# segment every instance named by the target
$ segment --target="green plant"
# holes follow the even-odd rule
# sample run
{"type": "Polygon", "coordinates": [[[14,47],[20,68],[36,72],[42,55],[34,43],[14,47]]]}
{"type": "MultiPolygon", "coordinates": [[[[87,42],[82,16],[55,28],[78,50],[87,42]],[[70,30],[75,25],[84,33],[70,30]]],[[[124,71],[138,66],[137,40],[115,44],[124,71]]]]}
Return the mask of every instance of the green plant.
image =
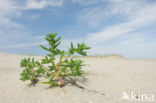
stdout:
{"type": "Polygon", "coordinates": [[[49,52],[44,59],[40,62],[34,60],[34,58],[25,58],[21,60],[20,66],[24,68],[23,72],[20,74],[21,76],[20,80],[24,81],[29,80],[31,80],[32,83],[36,83],[38,81],[38,77],[47,75],[45,76],[49,77],[49,81],[45,82],[42,83],[47,84],[62,86],[64,85],[64,81],[63,81],[62,77],[69,76],[80,76],[83,74],[82,67],[83,66],[85,66],[82,60],[74,59],[74,54],[76,53],[80,55],[86,56],[87,54],[86,50],[90,49],[90,47],[87,47],[85,43],[79,44],[78,42],[77,47],[74,47],[73,43],[71,43],[70,47],[67,51],[61,50],[57,47],[60,45],[61,41],[61,37],[58,37],[57,39],[57,33],[49,33],[45,38],[49,45],[49,47],[46,47],[42,45],[40,45],[40,47],[49,52]],[[56,55],[59,59],[59,61],[57,63],[56,60],[56,55]],[[64,56],[69,56],[70,58],[71,59],[64,58],[64,56]],[[55,78],[57,78],[58,82],[54,81],[55,78]]]}

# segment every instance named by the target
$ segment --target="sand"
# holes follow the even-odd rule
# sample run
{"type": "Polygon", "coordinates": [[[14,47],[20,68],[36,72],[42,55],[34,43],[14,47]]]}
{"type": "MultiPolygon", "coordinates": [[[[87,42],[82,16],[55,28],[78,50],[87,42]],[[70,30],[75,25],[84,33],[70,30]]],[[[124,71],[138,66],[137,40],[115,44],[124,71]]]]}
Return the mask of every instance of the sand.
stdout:
{"type": "MultiPolygon", "coordinates": [[[[34,86],[30,86],[30,81],[23,82],[19,80],[22,69],[19,65],[20,60],[25,57],[29,57],[31,56],[18,55],[2,53],[0,51],[0,103],[132,103],[132,99],[123,99],[123,92],[128,94],[129,98],[133,90],[138,94],[136,98],[141,98],[142,94],[145,93],[147,98],[137,103],[156,103],[156,97],[155,100],[149,102],[150,96],[156,96],[156,60],[140,59],[126,59],[119,57],[112,56],[102,57],[89,57],[81,58],[86,62],[87,66],[83,68],[86,74],[82,77],[72,78],[78,82],[75,82],[89,90],[82,89],[72,84],[67,84],[64,88],[53,87],[49,87],[49,85],[45,85],[40,82],[34,86]]],[[[40,56],[34,56],[39,61],[42,57],[40,56]]]]}

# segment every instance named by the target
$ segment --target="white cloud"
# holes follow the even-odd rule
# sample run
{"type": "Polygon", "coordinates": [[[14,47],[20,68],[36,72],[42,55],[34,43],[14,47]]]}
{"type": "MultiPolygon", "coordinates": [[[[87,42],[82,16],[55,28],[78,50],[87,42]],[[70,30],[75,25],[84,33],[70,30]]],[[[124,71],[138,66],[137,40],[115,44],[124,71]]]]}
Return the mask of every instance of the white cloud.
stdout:
{"type": "MultiPolygon", "coordinates": [[[[137,13],[141,10],[139,9],[143,9],[143,7],[148,5],[148,3],[144,1],[136,0],[130,0],[132,1],[126,0],[122,0],[119,2],[119,0],[117,0],[118,2],[110,2],[110,0],[103,0],[103,3],[102,0],[101,1],[102,3],[100,4],[104,3],[102,4],[106,3],[108,5],[98,5],[93,7],[91,6],[92,7],[87,7],[81,10],[79,14],[78,14],[76,18],[77,18],[80,23],[84,23],[83,22],[90,24],[88,26],[94,27],[98,27],[102,24],[108,21],[108,19],[111,23],[111,21],[110,17],[111,18],[113,17],[122,21],[126,21],[130,19],[136,15],[137,15],[137,13]]],[[[83,2],[85,2],[84,0],[83,2]]]]}
{"type": "Polygon", "coordinates": [[[92,34],[88,34],[88,37],[86,41],[89,42],[91,42],[95,44],[100,43],[102,42],[103,44],[103,42],[112,38],[120,36],[124,34],[132,31],[132,28],[125,27],[125,24],[120,24],[122,25],[117,25],[108,27],[103,30],[92,34]]]}
{"type": "MultiPolygon", "coordinates": [[[[26,43],[22,43],[10,45],[6,45],[2,46],[1,44],[0,49],[3,49],[10,48],[8,49],[13,48],[20,48],[32,46],[39,46],[40,44],[45,45],[49,44],[48,43],[47,41],[43,40],[43,36],[41,39],[41,36],[38,36],[34,38],[28,38],[31,39],[30,41],[34,40],[34,42],[36,38],[37,42],[26,43]]],[[[70,43],[72,42],[74,46],[77,46],[77,43],[81,43],[81,40],[79,39],[73,40],[67,39],[63,39],[61,42],[60,46],[58,47],[62,50],[68,50],[66,49],[70,47],[70,43]]]]}
{"type": "Polygon", "coordinates": [[[18,35],[21,33],[17,33],[18,30],[16,29],[20,29],[23,28],[23,25],[20,24],[12,20],[12,18],[15,18],[19,16],[20,14],[20,9],[18,8],[19,6],[16,1],[8,0],[0,0],[0,38],[1,36],[0,43],[1,41],[0,46],[2,46],[8,44],[12,41],[15,41],[24,34],[23,32],[21,36],[18,35]]]}
{"type": "Polygon", "coordinates": [[[0,30],[5,29],[14,28],[18,28],[22,27],[22,25],[11,20],[11,18],[0,18],[1,20],[0,27],[2,28],[0,30]]]}
{"type": "MultiPolygon", "coordinates": [[[[132,13],[131,15],[131,12],[127,14],[126,14],[129,18],[129,20],[118,24],[114,24],[113,26],[105,27],[104,28],[104,29],[98,32],[90,34],[88,34],[88,39],[87,39],[89,42],[94,41],[94,43],[98,43],[102,42],[106,40],[108,40],[115,37],[119,37],[123,35],[127,35],[128,34],[136,31],[136,30],[144,27],[147,26],[154,24],[156,21],[156,13],[155,15],[156,8],[156,4],[147,4],[149,5],[144,5],[142,8],[138,9],[135,10],[133,15],[132,13]],[[135,13],[136,12],[138,13],[135,13]]],[[[122,9],[124,9],[123,7],[122,9]]]]}
{"type": "Polygon", "coordinates": [[[102,0],[72,0],[73,3],[78,3],[85,6],[87,5],[91,5],[96,3],[102,0]]]}
{"type": "MultiPolygon", "coordinates": [[[[118,3],[126,1],[130,1],[128,0],[105,0],[105,1],[118,3]]],[[[130,0],[133,1],[139,1],[137,0],[130,0]]]]}
{"type": "Polygon", "coordinates": [[[33,46],[39,46],[39,44],[43,44],[41,45],[46,44],[48,43],[46,42],[37,42],[33,43],[27,43],[23,44],[25,43],[12,45],[5,46],[7,45],[3,46],[0,46],[0,49],[4,48],[2,49],[6,48],[4,49],[9,48],[19,48],[33,46]]]}
{"type": "Polygon", "coordinates": [[[101,22],[109,17],[108,13],[104,11],[107,11],[108,9],[104,7],[93,7],[91,8],[86,8],[81,11],[77,16],[78,22],[83,23],[85,23],[83,22],[90,24],[87,26],[95,27],[99,26],[101,22]]]}
{"type": "Polygon", "coordinates": [[[134,34],[133,33],[128,35],[122,36],[121,41],[118,42],[119,45],[126,45],[124,46],[133,45],[134,43],[134,45],[138,43],[142,43],[147,42],[145,41],[149,39],[146,35],[145,37],[143,32],[138,32],[134,34]]]}
{"type": "Polygon", "coordinates": [[[136,43],[131,45],[125,46],[123,46],[121,45],[120,51],[121,49],[120,53],[122,53],[125,57],[132,58],[156,58],[156,53],[155,55],[156,50],[156,46],[155,48],[156,42],[154,41],[145,41],[147,42],[136,43]]]}
{"type": "Polygon", "coordinates": [[[90,51],[89,50],[89,55],[99,55],[114,54],[118,54],[123,56],[127,58],[156,58],[156,53],[155,55],[156,50],[156,46],[155,48],[156,42],[154,41],[147,41],[145,42],[141,41],[141,43],[138,41],[135,42],[137,43],[133,43],[130,45],[129,43],[128,45],[126,44],[122,45],[124,44],[105,44],[102,46],[95,46],[94,48],[94,45],[90,51]]]}
{"type": "MultiPolygon", "coordinates": [[[[13,22],[13,18],[15,18],[19,17],[22,13],[24,11],[27,9],[41,9],[47,6],[61,6],[63,2],[63,0],[26,0],[26,4],[22,5],[17,1],[15,0],[0,0],[0,21],[1,19],[0,26],[0,33],[1,31],[3,35],[3,32],[8,31],[13,28],[17,28],[17,29],[25,26],[23,26],[23,25],[14,21],[13,22]]],[[[36,14],[34,14],[28,17],[30,19],[35,19],[40,17],[40,15],[36,14]]]]}
{"type": "Polygon", "coordinates": [[[108,6],[108,10],[110,10],[109,13],[110,16],[115,16],[120,18],[120,16],[123,20],[124,18],[125,16],[127,21],[128,18],[129,19],[135,15],[137,15],[138,11],[144,7],[142,6],[147,6],[147,2],[138,0],[130,0],[132,1],[126,0],[114,0],[114,2],[109,3],[110,5],[108,6]]]}
{"type": "Polygon", "coordinates": [[[151,42],[145,29],[147,27],[154,25],[156,21],[156,12],[155,14],[156,8],[156,3],[151,3],[144,0],[145,1],[137,0],[110,0],[106,0],[104,1],[108,1],[111,3],[106,7],[97,7],[84,9],[80,14],[79,18],[78,19],[79,21],[88,22],[89,25],[97,25],[94,27],[98,27],[102,28],[99,32],[89,33],[87,38],[86,39],[87,43],[93,48],[90,50],[90,54],[95,55],[103,55],[107,53],[115,53],[122,54],[127,57],[147,57],[152,58],[156,57],[150,49],[154,51],[156,50],[156,48],[153,47],[156,42],[151,42]],[[114,17],[117,19],[122,20],[121,22],[112,24],[108,26],[104,26],[101,24],[105,23],[103,21],[108,19],[112,17],[114,17]],[[150,55],[147,53],[152,53],[153,57],[150,55]]]}
{"type": "Polygon", "coordinates": [[[27,18],[33,20],[41,17],[41,15],[37,14],[30,14],[32,15],[28,15],[27,18]]]}
{"type": "Polygon", "coordinates": [[[0,11],[0,16],[9,15],[7,14],[13,13],[11,12],[17,9],[15,3],[10,0],[0,0],[0,9],[1,13],[0,11]]]}
{"type": "MultiPolygon", "coordinates": [[[[0,38],[1,36],[0,44],[0,48],[12,48],[28,46],[36,45],[35,43],[25,44],[27,43],[22,44],[19,42],[21,41],[25,41],[29,42],[30,40],[35,41],[39,41],[39,39],[37,40],[30,35],[29,34],[28,32],[24,30],[25,28],[25,26],[24,25],[17,22],[12,19],[14,19],[20,17],[22,15],[23,11],[26,11],[25,7],[29,5],[25,5],[27,4],[22,5],[21,3],[16,0],[0,0],[0,32],[0,38]],[[18,44],[16,43],[20,43],[21,44],[18,44]],[[13,45],[10,45],[11,44],[13,45]]],[[[52,2],[59,6],[60,5],[59,3],[63,0],[58,1],[58,2],[54,0],[53,1],[47,0],[43,1],[50,4],[48,4],[44,5],[44,7],[49,5],[52,6],[52,2]]],[[[25,16],[26,18],[31,19],[35,19],[40,17],[41,16],[37,14],[33,14],[30,16],[25,16]]],[[[29,3],[31,3],[31,0],[29,0],[29,3]]]]}
{"type": "Polygon", "coordinates": [[[1,27],[0,32],[2,29],[6,29],[12,27],[19,27],[22,25],[20,24],[15,22],[10,18],[12,17],[16,17],[20,15],[20,10],[19,12],[18,5],[16,4],[17,3],[10,0],[0,0],[0,20],[1,18],[0,27],[1,27]]]}
{"type": "Polygon", "coordinates": [[[27,0],[26,3],[26,9],[42,9],[48,6],[62,6],[63,2],[63,0],[27,0]]]}

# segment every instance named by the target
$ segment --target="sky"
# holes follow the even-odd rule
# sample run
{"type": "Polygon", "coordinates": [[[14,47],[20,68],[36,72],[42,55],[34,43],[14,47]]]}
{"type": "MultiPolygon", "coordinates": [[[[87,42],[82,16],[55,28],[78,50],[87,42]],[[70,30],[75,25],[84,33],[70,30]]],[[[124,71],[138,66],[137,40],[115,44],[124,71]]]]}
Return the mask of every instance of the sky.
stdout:
{"type": "Polygon", "coordinates": [[[28,54],[43,55],[47,53],[39,47],[39,44],[48,45],[44,39],[45,35],[51,32],[54,33],[58,33],[59,36],[62,36],[62,43],[60,48],[66,50],[72,41],[75,45],[79,42],[85,42],[89,46],[93,48],[88,51],[88,55],[96,55],[117,54],[121,55],[127,58],[156,58],[156,0],[0,0],[0,51],[3,52],[21,54],[28,54]]]}

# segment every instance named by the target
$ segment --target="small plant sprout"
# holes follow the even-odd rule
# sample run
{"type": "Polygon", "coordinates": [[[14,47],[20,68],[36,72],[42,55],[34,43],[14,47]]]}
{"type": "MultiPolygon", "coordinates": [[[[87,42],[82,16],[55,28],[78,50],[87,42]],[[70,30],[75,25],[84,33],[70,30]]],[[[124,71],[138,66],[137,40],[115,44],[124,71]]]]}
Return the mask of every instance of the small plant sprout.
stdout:
{"type": "Polygon", "coordinates": [[[23,72],[20,74],[21,76],[20,80],[24,81],[29,80],[33,83],[37,83],[39,77],[43,76],[47,76],[49,79],[50,80],[42,83],[46,84],[55,85],[60,86],[60,87],[64,85],[64,82],[62,78],[66,77],[67,76],[80,76],[83,74],[82,67],[83,66],[85,66],[82,60],[75,59],[74,56],[76,54],[83,55],[81,56],[86,56],[87,54],[86,50],[90,49],[90,47],[87,47],[85,43],[80,44],[79,42],[77,45],[77,47],[74,47],[73,43],[70,44],[70,48],[67,51],[61,50],[58,48],[61,42],[61,37],[57,37],[57,33],[48,33],[50,34],[46,35],[45,40],[48,42],[49,46],[50,47],[46,47],[42,45],[40,45],[40,47],[49,52],[46,56],[41,62],[33,60],[35,59],[33,58],[25,58],[21,60],[20,66],[24,68],[23,72]],[[64,58],[64,56],[68,56],[71,58],[64,58]],[[59,59],[58,62],[56,61],[57,57],[59,59]]]}

